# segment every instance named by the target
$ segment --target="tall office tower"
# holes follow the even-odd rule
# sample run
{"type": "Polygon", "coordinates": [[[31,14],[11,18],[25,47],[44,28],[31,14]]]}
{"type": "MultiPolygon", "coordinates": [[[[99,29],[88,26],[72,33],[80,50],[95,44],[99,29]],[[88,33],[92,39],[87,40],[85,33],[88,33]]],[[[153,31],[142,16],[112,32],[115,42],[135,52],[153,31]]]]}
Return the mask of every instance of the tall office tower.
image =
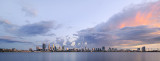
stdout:
{"type": "Polygon", "coordinates": [[[53,49],[54,48],[50,47],[50,50],[53,51],[53,49]]]}
{"type": "Polygon", "coordinates": [[[44,42],[42,46],[43,50],[44,52],[46,48],[46,44],[44,42]]]}
{"type": "Polygon", "coordinates": [[[145,47],[146,46],[142,47],[142,52],[145,52],[145,47]]]}
{"type": "Polygon", "coordinates": [[[95,51],[95,48],[92,48],[92,51],[95,51]]]}
{"type": "Polygon", "coordinates": [[[55,51],[57,51],[57,47],[55,45],[54,50],[55,51]]]}
{"type": "Polygon", "coordinates": [[[103,46],[102,49],[102,51],[105,51],[105,46],[103,46]]]}
{"type": "Polygon", "coordinates": [[[85,47],[85,52],[87,49],[87,47],[85,47]]]}
{"type": "Polygon", "coordinates": [[[50,51],[50,43],[48,46],[48,51],[50,51]]]}
{"type": "Polygon", "coordinates": [[[65,49],[63,45],[62,48],[63,52],[65,49]]]}
{"type": "Polygon", "coordinates": [[[55,47],[53,43],[53,50],[55,50],[55,47]]]}

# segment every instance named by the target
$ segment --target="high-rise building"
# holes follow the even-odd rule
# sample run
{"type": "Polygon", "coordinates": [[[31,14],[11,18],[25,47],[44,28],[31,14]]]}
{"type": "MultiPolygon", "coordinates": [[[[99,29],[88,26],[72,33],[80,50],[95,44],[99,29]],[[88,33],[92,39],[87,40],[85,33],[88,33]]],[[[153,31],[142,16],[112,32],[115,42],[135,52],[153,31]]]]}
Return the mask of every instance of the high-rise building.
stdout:
{"type": "Polygon", "coordinates": [[[50,51],[50,43],[48,46],[48,51],[50,51]]]}
{"type": "Polygon", "coordinates": [[[63,52],[65,49],[63,45],[62,48],[63,52]]]}
{"type": "Polygon", "coordinates": [[[142,47],[142,52],[143,52],[147,51],[145,49],[145,47],[146,46],[142,47]]]}
{"type": "Polygon", "coordinates": [[[85,47],[85,52],[87,49],[87,47],[85,47]]]}
{"type": "Polygon", "coordinates": [[[57,47],[55,45],[54,50],[55,51],[57,51],[57,47]]]}
{"type": "Polygon", "coordinates": [[[103,46],[102,49],[102,51],[105,51],[105,46],[103,46]]]}
{"type": "Polygon", "coordinates": [[[53,49],[54,48],[50,47],[50,50],[53,51],[53,49]]]}
{"type": "Polygon", "coordinates": [[[92,51],[95,51],[95,48],[92,48],[92,51]]]}
{"type": "Polygon", "coordinates": [[[46,48],[46,44],[44,42],[42,46],[43,50],[44,52],[46,48]]]}
{"type": "Polygon", "coordinates": [[[52,47],[53,47],[53,50],[55,50],[55,48],[54,43],[52,47]]]}

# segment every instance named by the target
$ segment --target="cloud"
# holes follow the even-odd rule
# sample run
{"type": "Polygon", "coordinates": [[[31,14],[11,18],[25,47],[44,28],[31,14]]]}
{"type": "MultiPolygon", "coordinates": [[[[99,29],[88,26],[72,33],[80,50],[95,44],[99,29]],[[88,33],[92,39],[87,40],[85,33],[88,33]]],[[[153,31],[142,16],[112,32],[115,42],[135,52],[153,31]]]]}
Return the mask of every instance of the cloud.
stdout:
{"type": "Polygon", "coordinates": [[[155,36],[151,34],[154,32],[160,31],[160,28],[149,28],[145,26],[139,26],[135,27],[126,27],[119,30],[118,31],[117,33],[116,31],[116,35],[119,36],[120,41],[121,39],[124,40],[147,40],[151,38],[149,37],[155,37],[155,36]]]}
{"type": "Polygon", "coordinates": [[[72,42],[71,46],[75,46],[75,42],[72,42]]]}
{"type": "Polygon", "coordinates": [[[52,21],[42,21],[40,22],[31,24],[27,24],[22,26],[17,29],[17,34],[23,36],[30,36],[43,35],[47,33],[53,29],[54,29],[54,22],[52,21]]]}
{"type": "Polygon", "coordinates": [[[42,21],[34,23],[30,23],[19,26],[19,25],[11,23],[10,21],[2,18],[0,18],[0,32],[1,30],[0,35],[0,42],[3,43],[26,43],[30,44],[35,45],[34,43],[36,43],[33,41],[42,39],[44,38],[37,39],[37,37],[47,37],[45,36],[49,37],[56,36],[54,32],[52,32],[52,30],[56,30],[59,29],[57,23],[56,25],[55,21],[42,21]],[[30,41],[32,42],[29,42],[30,41]]]}
{"type": "Polygon", "coordinates": [[[56,44],[61,45],[59,46],[63,46],[65,41],[63,38],[57,37],[56,40],[56,44]]]}
{"type": "Polygon", "coordinates": [[[7,20],[2,18],[0,18],[0,30],[2,31],[6,31],[8,33],[12,33],[16,30],[18,26],[11,23],[7,20]]]}
{"type": "Polygon", "coordinates": [[[50,34],[45,34],[42,36],[56,36],[56,34],[52,33],[48,33],[50,34]]]}
{"type": "Polygon", "coordinates": [[[28,16],[32,17],[37,16],[37,12],[34,8],[30,7],[28,7],[24,6],[23,8],[22,6],[22,11],[25,12],[25,15],[28,16]]]}
{"type": "Polygon", "coordinates": [[[58,29],[63,27],[63,25],[61,24],[57,24],[54,29],[58,29]]]}
{"type": "Polygon", "coordinates": [[[76,43],[75,45],[75,41],[71,40],[73,39],[68,36],[65,37],[58,37],[57,36],[56,41],[51,42],[51,44],[56,44],[56,46],[63,46],[71,48],[71,47],[75,47],[76,43]]]}
{"type": "Polygon", "coordinates": [[[11,43],[27,43],[32,44],[32,42],[25,41],[22,39],[17,37],[9,36],[0,36],[0,42],[11,43]]]}
{"type": "Polygon", "coordinates": [[[2,30],[6,33],[7,33],[17,36],[35,36],[39,35],[44,36],[55,36],[55,34],[49,31],[54,30],[61,28],[53,21],[42,21],[35,23],[30,23],[20,26],[10,23],[8,20],[2,19],[0,17],[0,26],[1,24],[0,28],[1,32],[2,30]]]}
{"type": "Polygon", "coordinates": [[[129,6],[129,8],[125,8],[123,11],[112,16],[107,22],[99,24],[96,26],[95,27],[82,30],[78,31],[78,32],[77,36],[80,37],[76,40],[76,44],[80,44],[79,43],[83,44],[83,42],[87,42],[87,45],[91,47],[111,46],[119,46],[123,45],[132,46],[136,45],[149,44],[160,43],[160,32],[159,34],[160,28],[160,17],[159,19],[160,11],[160,1],[156,1],[158,2],[153,2],[141,4],[137,5],[129,6]]]}

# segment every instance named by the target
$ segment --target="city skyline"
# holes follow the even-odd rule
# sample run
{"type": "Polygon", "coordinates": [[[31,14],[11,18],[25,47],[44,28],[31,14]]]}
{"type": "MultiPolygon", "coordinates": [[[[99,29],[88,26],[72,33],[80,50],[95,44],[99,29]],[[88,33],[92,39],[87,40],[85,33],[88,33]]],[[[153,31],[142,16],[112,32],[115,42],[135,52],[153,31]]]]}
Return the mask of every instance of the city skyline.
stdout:
{"type": "Polygon", "coordinates": [[[116,2],[111,0],[87,0],[75,1],[73,0],[65,1],[45,0],[47,1],[31,0],[16,0],[12,1],[6,0],[1,0],[0,4],[0,8],[2,9],[0,12],[0,48],[9,48],[7,49],[14,48],[22,50],[23,50],[31,48],[34,49],[39,48],[36,46],[44,46],[42,49],[45,47],[49,49],[53,49],[49,47],[62,46],[57,48],[64,48],[64,46],[70,48],[80,48],[85,47],[92,48],[96,48],[104,46],[108,48],[110,47],[122,49],[126,49],[139,48],[145,46],[148,48],[159,48],[160,44],[160,17],[159,19],[160,13],[160,1],[156,0],[133,0],[135,1],[127,0],[120,0],[116,2]]]}
{"type": "Polygon", "coordinates": [[[160,52],[159,48],[155,49],[150,48],[146,48],[145,46],[139,48],[133,49],[122,49],[109,47],[107,48],[104,46],[100,47],[96,48],[98,47],[94,48],[89,48],[85,47],[77,48],[70,48],[63,46],[55,46],[54,44],[52,45],[48,44],[48,49],[47,46],[44,42],[40,48],[40,46],[36,46],[36,49],[29,48],[28,50],[17,50],[16,48],[8,49],[0,48],[0,52],[160,52]]]}

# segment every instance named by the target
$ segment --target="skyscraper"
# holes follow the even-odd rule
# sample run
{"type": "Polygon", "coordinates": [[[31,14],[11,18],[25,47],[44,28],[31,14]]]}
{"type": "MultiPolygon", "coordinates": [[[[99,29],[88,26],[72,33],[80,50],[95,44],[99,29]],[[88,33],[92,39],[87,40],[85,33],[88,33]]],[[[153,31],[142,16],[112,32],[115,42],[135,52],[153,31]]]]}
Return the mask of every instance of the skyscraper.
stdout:
{"type": "Polygon", "coordinates": [[[95,48],[92,48],[92,51],[95,51],[95,48]]]}
{"type": "Polygon", "coordinates": [[[48,46],[48,51],[50,51],[50,43],[48,46]]]}
{"type": "Polygon", "coordinates": [[[105,46],[103,46],[102,49],[102,51],[105,51],[105,46]]]}
{"type": "Polygon", "coordinates": [[[53,50],[55,50],[55,47],[53,43],[53,50]]]}
{"type": "Polygon", "coordinates": [[[63,45],[62,48],[63,52],[65,49],[63,45]]]}
{"type": "Polygon", "coordinates": [[[87,49],[87,47],[85,47],[85,52],[87,49]]]}
{"type": "Polygon", "coordinates": [[[46,44],[44,42],[42,46],[43,50],[44,52],[46,48],[46,44]]]}
{"type": "Polygon", "coordinates": [[[142,47],[142,52],[145,52],[145,47],[146,46],[142,47]]]}
{"type": "Polygon", "coordinates": [[[57,47],[55,45],[54,50],[55,51],[57,51],[57,47]]]}

